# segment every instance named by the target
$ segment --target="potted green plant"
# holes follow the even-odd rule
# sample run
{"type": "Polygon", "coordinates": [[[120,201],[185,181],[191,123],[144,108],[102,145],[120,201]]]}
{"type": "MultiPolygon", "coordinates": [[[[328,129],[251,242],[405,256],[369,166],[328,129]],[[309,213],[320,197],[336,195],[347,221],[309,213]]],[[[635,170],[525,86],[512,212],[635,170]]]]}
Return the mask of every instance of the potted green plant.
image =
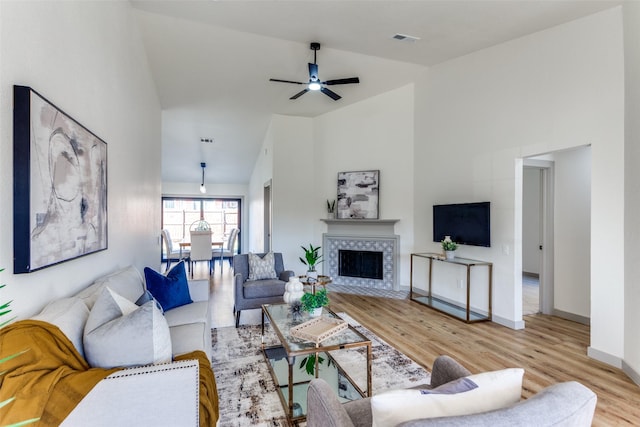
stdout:
{"type": "Polygon", "coordinates": [[[455,242],[451,240],[450,236],[445,236],[445,238],[441,242],[442,247],[445,252],[446,259],[451,260],[455,258],[455,250],[456,250],[458,246],[455,242]]]}
{"type": "Polygon", "coordinates": [[[321,248],[320,246],[314,247],[311,243],[308,248],[301,246],[304,252],[304,257],[299,257],[300,261],[308,267],[307,273],[307,277],[317,279],[318,274],[316,270],[316,265],[321,262],[322,255],[318,252],[321,248]]]}
{"type": "Polygon", "coordinates": [[[322,311],[322,307],[329,305],[329,299],[325,288],[319,290],[315,293],[305,292],[301,299],[302,307],[303,310],[309,312],[311,317],[316,317],[321,315],[322,311]]]}
{"type": "Polygon", "coordinates": [[[331,201],[327,200],[327,218],[329,219],[333,219],[335,216],[335,203],[336,203],[335,199],[331,201]]]}

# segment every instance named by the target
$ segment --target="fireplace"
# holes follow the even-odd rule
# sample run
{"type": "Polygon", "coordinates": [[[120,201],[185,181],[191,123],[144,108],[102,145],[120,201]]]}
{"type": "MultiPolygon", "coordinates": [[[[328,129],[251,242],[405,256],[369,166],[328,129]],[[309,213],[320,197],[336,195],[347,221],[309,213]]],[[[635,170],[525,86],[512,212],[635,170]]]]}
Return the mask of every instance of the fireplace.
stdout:
{"type": "Polygon", "coordinates": [[[327,223],[328,229],[323,238],[323,253],[324,257],[323,272],[332,278],[333,283],[340,285],[364,287],[385,290],[397,290],[398,262],[399,236],[394,234],[394,225],[397,220],[367,220],[329,219],[323,221],[327,223]]]}
{"type": "Polygon", "coordinates": [[[338,272],[340,276],[373,279],[381,280],[383,277],[383,253],[379,251],[340,250],[339,251],[339,265],[338,272]]]}

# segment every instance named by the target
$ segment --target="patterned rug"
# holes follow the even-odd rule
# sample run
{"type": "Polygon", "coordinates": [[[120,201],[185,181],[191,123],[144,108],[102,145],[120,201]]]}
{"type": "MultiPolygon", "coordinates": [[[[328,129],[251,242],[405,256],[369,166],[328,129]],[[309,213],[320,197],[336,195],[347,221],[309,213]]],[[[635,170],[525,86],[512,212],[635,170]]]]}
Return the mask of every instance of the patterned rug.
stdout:
{"type": "MultiPolygon", "coordinates": [[[[266,363],[261,352],[261,325],[248,325],[237,328],[231,327],[212,329],[213,348],[212,365],[216,379],[220,403],[220,426],[238,427],[251,426],[278,427],[287,425],[286,417],[266,363]]],[[[347,315],[339,314],[360,332],[372,341],[372,386],[374,395],[388,389],[409,387],[429,382],[430,374],[416,363],[382,340],[347,315]]],[[[339,362],[349,373],[349,365],[365,366],[366,352],[355,349],[335,352],[334,357],[339,358],[339,362]]],[[[267,344],[277,343],[277,338],[271,327],[267,325],[264,339],[267,344]]],[[[366,382],[366,372],[364,378],[353,377],[357,383],[366,382]]]]}

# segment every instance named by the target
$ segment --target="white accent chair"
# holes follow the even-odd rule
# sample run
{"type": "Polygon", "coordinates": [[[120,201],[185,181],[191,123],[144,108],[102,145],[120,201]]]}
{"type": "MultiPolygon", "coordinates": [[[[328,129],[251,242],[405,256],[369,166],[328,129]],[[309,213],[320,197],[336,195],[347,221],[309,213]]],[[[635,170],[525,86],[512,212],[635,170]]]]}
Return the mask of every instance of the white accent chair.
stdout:
{"type": "Polygon", "coordinates": [[[194,263],[198,261],[208,261],[209,275],[211,275],[213,262],[212,257],[212,252],[211,248],[212,244],[212,233],[210,229],[206,231],[190,231],[191,248],[189,260],[191,265],[190,269],[191,275],[193,278],[194,267],[194,263]]]}
{"type": "Polygon", "coordinates": [[[219,259],[220,269],[222,275],[223,262],[225,258],[229,260],[230,267],[233,268],[233,258],[235,254],[235,247],[239,229],[235,228],[231,230],[231,231],[228,237],[227,243],[220,248],[216,248],[211,251],[212,259],[215,264],[215,259],[219,259]]]}
{"type": "Polygon", "coordinates": [[[174,261],[178,262],[184,259],[189,258],[190,252],[187,250],[180,251],[180,248],[174,248],[172,239],[168,230],[166,229],[162,229],[162,237],[165,250],[165,255],[167,264],[166,271],[170,271],[171,262],[174,261]]]}

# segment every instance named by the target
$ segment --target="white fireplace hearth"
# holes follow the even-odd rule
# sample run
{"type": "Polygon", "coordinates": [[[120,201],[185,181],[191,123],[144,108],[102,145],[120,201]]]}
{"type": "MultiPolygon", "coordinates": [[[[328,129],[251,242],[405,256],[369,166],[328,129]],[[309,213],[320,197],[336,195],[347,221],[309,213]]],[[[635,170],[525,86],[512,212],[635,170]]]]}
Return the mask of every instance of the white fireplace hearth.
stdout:
{"type": "Polygon", "coordinates": [[[399,236],[395,234],[394,227],[397,220],[345,219],[328,219],[323,221],[328,224],[328,230],[323,236],[323,251],[324,261],[323,268],[324,274],[332,278],[333,283],[340,285],[355,286],[385,290],[397,290],[399,236]],[[344,276],[340,274],[340,251],[362,251],[379,252],[382,256],[382,279],[359,277],[344,276]]]}

